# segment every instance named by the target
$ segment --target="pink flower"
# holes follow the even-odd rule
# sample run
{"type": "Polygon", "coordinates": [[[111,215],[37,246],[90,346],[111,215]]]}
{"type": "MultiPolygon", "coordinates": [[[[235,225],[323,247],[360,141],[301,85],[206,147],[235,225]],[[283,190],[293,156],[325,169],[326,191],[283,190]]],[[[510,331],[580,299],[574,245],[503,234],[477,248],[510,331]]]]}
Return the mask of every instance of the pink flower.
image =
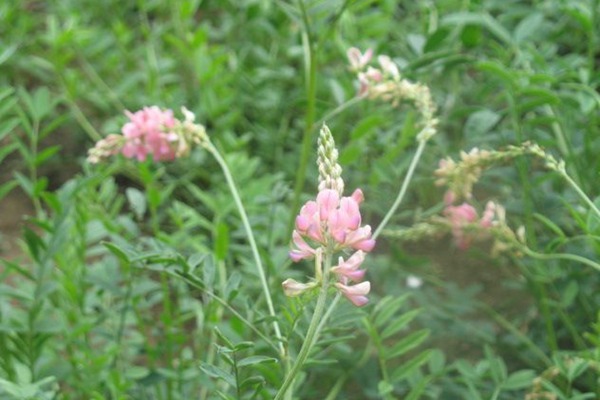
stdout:
{"type": "Polygon", "coordinates": [[[464,203],[458,206],[454,206],[450,205],[445,208],[444,213],[450,222],[453,236],[454,236],[455,242],[460,249],[465,250],[468,248],[471,242],[471,238],[464,232],[464,229],[467,225],[476,221],[478,217],[477,212],[473,206],[467,203],[464,203]]]}
{"type": "Polygon", "coordinates": [[[486,205],[483,215],[480,221],[480,225],[485,228],[489,228],[492,227],[494,218],[496,215],[496,208],[497,210],[496,204],[491,201],[489,201],[486,205]]]}
{"type": "Polygon", "coordinates": [[[361,282],[365,274],[365,270],[359,269],[365,257],[365,253],[360,250],[356,252],[345,261],[342,257],[339,256],[338,265],[332,268],[331,271],[337,274],[342,278],[346,278],[352,281],[357,282],[361,282]]]}
{"type": "Polygon", "coordinates": [[[364,198],[362,191],[358,189],[349,197],[339,197],[337,191],[330,189],[324,189],[319,192],[315,201],[308,201],[301,209],[296,219],[293,241],[296,247],[290,253],[290,257],[295,261],[312,258],[315,254],[313,248],[303,239],[307,239],[312,243],[326,247],[333,246],[336,251],[349,248],[368,252],[373,249],[375,242],[371,237],[371,229],[368,225],[361,227],[361,217],[359,207],[364,198]]]}
{"type": "Polygon", "coordinates": [[[339,282],[334,285],[338,288],[342,294],[356,306],[359,307],[363,306],[368,303],[368,299],[366,296],[370,291],[370,281],[365,281],[355,285],[349,286],[343,283],[339,282]]]}
{"type": "Polygon", "coordinates": [[[392,61],[390,57],[385,55],[382,55],[378,56],[378,61],[383,71],[392,77],[393,79],[398,80],[400,77],[400,73],[398,68],[396,64],[392,61]]]}
{"type": "Polygon", "coordinates": [[[364,54],[357,48],[353,47],[347,50],[347,56],[349,60],[351,69],[356,71],[361,70],[368,64],[371,59],[373,55],[372,49],[366,50],[364,54]]]}
{"type": "Polygon", "coordinates": [[[491,201],[487,203],[485,209],[481,218],[479,218],[476,209],[471,205],[467,203],[463,203],[459,206],[455,206],[450,203],[454,197],[450,191],[445,196],[446,207],[444,213],[451,227],[452,234],[457,245],[460,249],[465,250],[470,246],[472,240],[476,238],[475,235],[484,233],[498,223],[498,220],[503,220],[503,208],[491,201]],[[469,232],[465,231],[470,228],[469,232]]]}
{"type": "Polygon", "coordinates": [[[315,254],[315,250],[309,246],[299,233],[295,229],[292,234],[294,244],[296,245],[296,249],[291,250],[289,253],[290,258],[295,262],[297,262],[303,259],[308,259],[313,258],[315,254]]]}
{"type": "MultiPolygon", "coordinates": [[[[329,270],[337,275],[338,281],[334,286],[355,305],[360,307],[368,302],[366,295],[370,292],[370,282],[362,282],[365,274],[365,269],[359,269],[365,258],[365,252],[371,251],[375,245],[375,240],[371,238],[371,229],[369,225],[361,226],[362,219],[359,208],[364,199],[364,195],[360,189],[356,189],[351,196],[341,198],[337,191],[332,189],[323,189],[318,194],[315,200],[308,201],[301,209],[295,221],[295,229],[292,235],[294,247],[289,253],[290,258],[295,262],[305,259],[317,258],[315,263],[317,283],[324,276],[329,276],[322,273],[321,257],[324,252],[332,253],[351,249],[356,250],[346,259],[339,257],[338,264],[329,270]],[[361,282],[355,285],[348,285],[348,282],[361,282]]],[[[284,282],[284,290],[288,296],[294,296],[307,290],[303,285],[289,279],[284,282]]]]}
{"type": "Polygon", "coordinates": [[[168,161],[173,160],[176,156],[177,151],[180,146],[179,137],[173,130],[177,122],[173,115],[173,110],[162,110],[156,106],[146,107],[134,113],[127,111],[124,112],[130,120],[122,127],[122,133],[125,138],[125,143],[121,151],[124,156],[130,158],[136,158],[140,161],[144,161],[148,155],[151,155],[154,161],[168,161]]]}
{"type": "Polygon", "coordinates": [[[312,282],[307,284],[298,282],[294,279],[288,278],[281,284],[287,297],[296,297],[313,288],[317,286],[316,282],[312,282]]]}

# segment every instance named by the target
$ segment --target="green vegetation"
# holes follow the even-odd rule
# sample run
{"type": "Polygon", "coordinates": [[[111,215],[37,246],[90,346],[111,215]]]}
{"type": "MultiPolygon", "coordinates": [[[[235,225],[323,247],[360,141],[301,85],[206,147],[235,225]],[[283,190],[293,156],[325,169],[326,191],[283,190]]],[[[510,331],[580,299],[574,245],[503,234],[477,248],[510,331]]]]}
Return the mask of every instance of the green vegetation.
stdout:
{"type": "Polygon", "coordinates": [[[600,399],[600,192],[600,4],[599,0],[487,1],[316,0],[136,1],[17,0],[0,2],[0,221],[15,215],[11,203],[32,204],[15,227],[4,224],[0,244],[0,399],[275,399],[307,335],[319,290],[287,298],[280,284],[288,278],[307,283],[314,270],[310,262],[293,263],[288,256],[295,219],[302,205],[318,193],[317,136],[326,121],[338,147],[347,197],[359,186],[364,194],[361,223],[372,225],[378,244],[363,261],[371,287],[368,304],[360,308],[329,292],[324,321],[314,332],[315,343],[283,399],[600,399]],[[205,128],[212,144],[171,162],[137,161],[118,155],[103,163],[89,164],[85,156],[98,140],[122,131],[126,111],[153,105],[176,110],[185,105],[205,128]],[[350,46],[391,56],[403,78],[428,86],[437,107],[438,133],[420,147],[421,110],[412,103],[357,97],[359,85],[345,55],[350,46]],[[437,171],[443,158],[457,160],[476,147],[481,151],[462,158],[476,167],[447,180],[437,171]],[[378,230],[408,174],[410,183],[400,205],[382,231],[378,230]],[[460,198],[457,181],[474,176],[475,184],[470,192],[460,198]],[[493,227],[485,226],[487,201],[494,201],[493,227]],[[445,200],[448,186],[458,198],[445,200]],[[418,150],[420,163],[410,164],[418,150]]]}

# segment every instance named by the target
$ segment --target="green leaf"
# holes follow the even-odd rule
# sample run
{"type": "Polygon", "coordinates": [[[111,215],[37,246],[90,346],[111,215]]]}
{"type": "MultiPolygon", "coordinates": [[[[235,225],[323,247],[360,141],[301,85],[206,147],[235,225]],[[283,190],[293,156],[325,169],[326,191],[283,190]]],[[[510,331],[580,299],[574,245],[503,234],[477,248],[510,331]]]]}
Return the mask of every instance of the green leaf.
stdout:
{"type": "Polygon", "coordinates": [[[486,13],[462,12],[457,12],[445,16],[442,20],[443,25],[449,24],[454,25],[464,24],[465,25],[471,24],[480,26],[485,28],[505,44],[512,45],[512,38],[509,32],[490,15],[486,13]]]}
{"type": "Polygon", "coordinates": [[[133,211],[137,219],[141,220],[146,211],[147,204],[146,202],[146,198],[143,192],[135,188],[126,188],[126,196],[133,211]]]}
{"type": "Polygon", "coordinates": [[[539,32],[540,28],[544,21],[544,17],[542,13],[537,12],[533,12],[521,21],[516,27],[514,31],[514,39],[516,43],[522,43],[531,38],[535,33],[539,32]]]}
{"type": "Polygon", "coordinates": [[[241,282],[241,275],[238,271],[234,271],[230,276],[227,282],[225,290],[225,297],[230,301],[234,299],[237,295],[239,286],[241,282]]]}
{"type": "Polygon", "coordinates": [[[410,360],[404,363],[398,368],[392,372],[392,380],[395,382],[399,381],[411,375],[415,370],[428,361],[429,357],[431,356],[432,350],[426,350],[410,360]]]}
{"type": "Polygon", "coordinates": [[[481,61],[475,64],[476,68],[481,71],[486,72],[500,79],[511,87],[516,88],[517,86],[518,75],[514,72],[510,70],[504,65],[498,61],[492,60],[494,61],[481,61]]]}
{"type": "Polygon", "coordinates": [[[355,125],[354,129],[352,131],[350,136],[353,141],[361,139],[366,138],[375,134],[376,130],[384,121],[382,115],[378,114],[373,114],[363,119],[355,125]]]}
{"type": "Polygon", "coordinates": [[[216,274],[216,268],[215,261],[213,257],[207,257],[205,260],[204,265],[202,271],[203,275],[203,279],[207,287],[212,288],[212,286],[214,282],[216,274]]]}
{"type": "Polygon", "coordinates": [[[266,379],[261,376],[251,376],[251,377],[244,379],[240,385],[240,388],[244,388],[251,387],[257,385],[263,386],[266,382],[265,380],[266,379]]]}
{"type": "Polygon", "coordinates": [[[185,272],[193,273],[197,267],[201,265],[202,264],[206,264],[207,259],[208,255],[205,253],[195,253],[190,256],[187,260],[187,264],[190,270],[185,272]]]}
{"type": "Polygon", "coordinates": [[[113,243],[109,242],[102,242],[102,245],[105,247],[120,260],[125,264],[129,264],[130,263],[130,259],[127,251],[119,246],[113,243]]]}
{"type": "Polygon", "coordinates": [[[10,133],[12,133],[14,129],[19,125],[20,119],[16,117],[15,117],[3,120],[0,124],[0,140],[1,140],[10,133]]]}
{"type": "Polygon", "coordinates": [[[390,296],[383,299],[379,302],[376,308],[377,314],[375,318],[374,323],[376,326],[381,327],[385,325],[392,317],[402,306],[405,302],[409,296],[408,292],[407,294],[395,298],[390,296]]]}
{"type": "Polygon", "coordinates": [[[381,338],[385,339],[399,332],[403,329],[420,313],[420,309],[414,309],[398,317],[389,325],[381,332],[381,338]]]}
{"type": "Polygon", "coordinates": [[[210,377],[223,380],[231,386],[235,386],[235,380],[234,376],[230,373],[220,368],[220,367],[209,364],[203,362],[199,368],[206,373],[210,377]]]}
{"type": "Polygon", "coordinates": [[[569,382],[574,382],[576,378],[586,371],[590,365],[588,361],[580,358],[573,358],[568,365],[567,372],[566,376],[569,382]]]}
{"type": "Polygon", "coordinates": [[[238,343],[233,347],[234,352],[235,351],[238,352],[240,351],[249,349],[254,348],[255,344],[254,342],[250,341],[243,341],[238,343]]]}
{"type": "Polygon", "coordinates": [[[445,361],[446,363],[444,352],[436,349],[434,349],[432,353],[431,357],[429,361],[429,369],[433,374],[437,374],[441,373],[445,366],[445,361]]]}
{"type": "Polygon", "coordinates": [[[479,138],[487,133],[497,124],[500,119],[500,115],[493,111],[488,109],[482,109],[484,110],[477,111],[469,116],[465,125],[464,132],[465,138],[470,139],[479,138]]]}
{"type": "Polygon", "coordinates": [[[34,163],[37,167],[44,163],[47,159],[51,157],[58,152],[61,148],[61,146],[57,145],[53,146],[51,146],[46,148],[40,152],[39,152],[35,158],[34,163]]]}
{"type": "Polygon", "coordinates": [[[14,172],[14,176],[19,185],[24,192],[31,198],[34,196],[34,186],[31,180],[22,174],[18,172],[14,172]]]}
{"type": "Polygon", "coordinates": [[[553,232],[553,233],[561,238],[566,238],[566,236],[558,225],[553,222],[552,220],[541,214],[537,213],[533,213],[533,217],[537,220],[542,223],[553,232]]]}
{"type": "Polygon", "coordinates": [[[386,381],[383,380],[378,383],[377,389],[378,387],[378,393],[381,398],[385,398],[386,397],[390,394],[392,393],[394,388],[392,384],[386,381]]]}
{"type": "Polygon", "coordinates": [[[439,27],[433,34],[428,37],[425,45],[423,49],[425,53],[435,51],[443,48],[446,41],[449,37],[451,30],[445,27],[439,27]]]}
{"type": "Polygon", "coordinates": [[[272,363],[276,363],[277,359],[271,357],[261,356],[249,356],[251,357],[244,358],[237,362],[237,367],[240,368],[247,366],[258,364],[272,363]]]}
{"type": "MultiPolygon", "coordinates": [[[[600,218],[593,209],[590,208],[587,215],[586,224],[587,230],[590,232],[598,232],[600,229],[600,218]]],[[[600,197],[598,197],[594,199],[594,205],[598,208],[600,209],[600,197]]]]}
{"type": "Polygon", "coordinates": [[[400,356],[404,354],[410,350],[420,345],[429,335],[429,330],[420,330],[415,332],[414,332],[401,340],[397,343],[384,355],[387,360],[400,356]]]}
{"type": "Polygon", "coordinates": [[[18,182],[16,181],[10,181],[0,185],[0,200],[1,200],[17,186],[18,186],[18,182]]]}
{"type": "Polygon", "coordinates": [[[124,374],[127,379],[132,380],[140,380],[146,377],[150,374],[150,370],[148,368],[140,366],[130,365],[125,369],[125,372],[124,374]]]}
{"type": "Polygon", "coordinates": [[[567,285],[565,289],[561,292],[560,305],[564,310],[574,304],[573,303],[579,292],[579,287],[576,281],[570,281],[567,285]]]}
{"type": "Polygon", "coordinates": [[[234,344],[222,333],[218,327],[215,327],[214,330],[217,336],[225,343],[228,348],[233,350],[234,348],[234,344]]]}
{"type": "Polygon", "coordinates": [[[218,222],[215,228],[215,240],[214,249],[216,259],[221,261],[226,258],[228,251],[230,238],[228,225],[222,222],[218,222]]]}
{"type": "Polygon", "coordinates": [[[522,370],[516,372],[509,375],[505,381],[501,384],[501,388],[505,390],[516,390],[526,388],[531,386],[533,381],[536,377],[536,373],[531,370],[522,370]]]}

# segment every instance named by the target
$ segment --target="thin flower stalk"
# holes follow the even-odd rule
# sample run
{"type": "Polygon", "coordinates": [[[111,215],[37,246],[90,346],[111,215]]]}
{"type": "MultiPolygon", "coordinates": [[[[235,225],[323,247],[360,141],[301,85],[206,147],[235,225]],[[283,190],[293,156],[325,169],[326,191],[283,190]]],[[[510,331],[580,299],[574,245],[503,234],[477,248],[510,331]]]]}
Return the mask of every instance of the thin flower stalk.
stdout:
{"type": "Polygon", "coordinates": [[[364,54],[358,49],[353,47],[347,50],[347,54],[350,65],[350,70],[356,73],[359,86],[358,97],[389,102],[395,107],[402,101],[412,102],[421,116],[421,129],[417,135],[418,146],[395,200],[373,235],[374,240],[379,236],[399,207],[404,197],[423,152],[426,144],[437,132],[438,119],[436,117],[436,107],[428,87],[420,83],[414,83],[402,77],[398,67],[388,55],[381,55],[377,56],[378,66],[369,66],[374,54],[370,48],[364,54]]]}
{"type": "Polygon", "coordinates": [[[283,345],[283,340],[280,328],[277,321],[272,299],[265,272],[254,236],[251,226],[231,173],[227,164],[218,151],[209,140],[204,146],[214,157],[220,166],[225,176],[226,180],[235,202],[248,238],[261,284],[265,297],[270,316],[273,317],[273,326],[278,344],[280,355],[285,358],[285,349],[283,345]]]}

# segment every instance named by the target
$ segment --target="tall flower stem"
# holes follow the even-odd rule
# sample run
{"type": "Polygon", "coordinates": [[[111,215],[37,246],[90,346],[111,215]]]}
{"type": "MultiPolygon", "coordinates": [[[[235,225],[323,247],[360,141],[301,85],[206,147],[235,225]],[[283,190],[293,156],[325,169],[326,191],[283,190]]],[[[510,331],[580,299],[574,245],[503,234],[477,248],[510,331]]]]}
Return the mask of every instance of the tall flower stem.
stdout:
{"type": "Polygon", "coordinates": [[[372,237],[374,240],[378,237],[396,211],[403,199],[409,184],[411,180],[417,165],[420,159],[426,144],[427,140],[421,140],[410,164],[401,187],[397,196],[391,208],[390,208],[380,224],[375,231],[372,237]]]}
{"type": "Polygon", "coordinates": [[[329,271],[331,267],[331,254],[326,251],[324,263],[325,263],[323,277],[319,294],[313,315],[310,322],[305,339],[294,363],[291,369],[286,376],[283,383],[274,400],[279,400],[283,399],[297,375],[299,373],[315,343],[322,324],[326,303],[329,286],[329,271]]]}
{"type": "Polygon", "coordinates": [[[543,260],[548,260],[559,259],[572,261],[580,263],[591,267],[600,272],[600,264],[597,263],[589,259],[575,254],[565,253],[557,253],[549,254],[539,253],[525,246],[519,246],[519,249],[529,256],[536,259],[543,260]]]}
{"type": "Polygon", "coordinates": [[[583,201],[587,203],[589,207],[593,210],[597,217],[600,218],[600,211],[594,203],[580,187],[569,175],[564,168],[559,168],[558,171],[561,175],[577,193],[581,197],[583,201]]]}
{"type": "Polygon", "coordinates": [[[206,149],[213,155],[220,166],[225,176],[228,185],[237,207],[251,247],[256,267],[262,287],[266,300],[270,316],[273,317],[273,326],[278,344],[281,359],[285,358],[285,349],[283,345],[283,340],[280,328],[276,318],[275,312],[272,299],[267,281],[265,271],[259,253],[252,229],[238,191],[229,168],[227,164],[219,152],[210,141],[205,144],[206,149]]]}

